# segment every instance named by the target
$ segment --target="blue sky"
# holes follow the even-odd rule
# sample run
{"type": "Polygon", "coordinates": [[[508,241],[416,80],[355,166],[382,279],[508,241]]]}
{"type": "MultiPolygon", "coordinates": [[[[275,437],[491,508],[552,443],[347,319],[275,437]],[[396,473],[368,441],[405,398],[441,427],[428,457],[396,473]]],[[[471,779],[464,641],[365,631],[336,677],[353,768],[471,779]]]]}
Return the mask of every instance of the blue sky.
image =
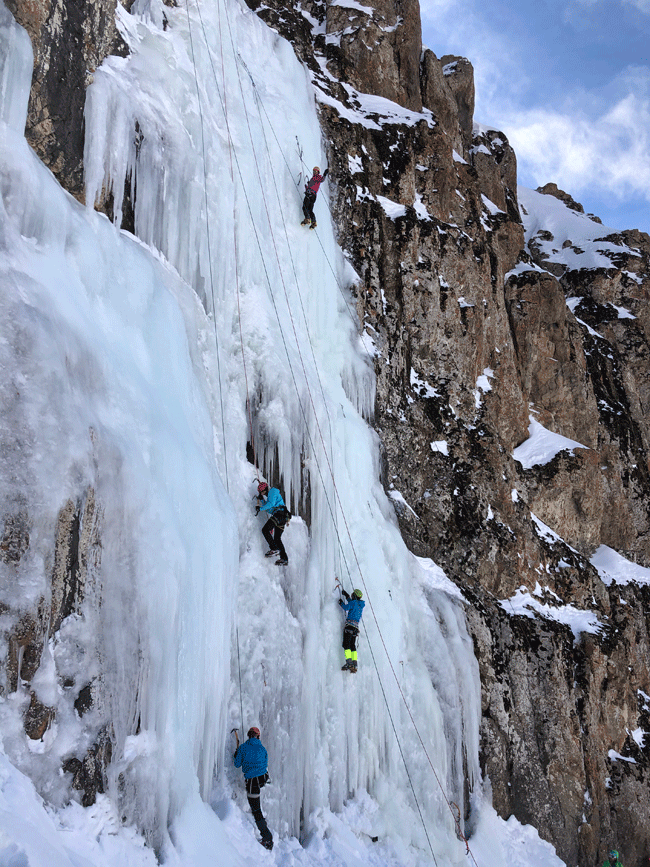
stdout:
{"type": "Polygon", "coordinates": [[[650,0],[420,0],[424,43],[440,57],[448,53],[466,56],[475,68],[476,100],[475,120],[503,129],[518,155],[519,183],[533,188],[552,180],[610,226],[617,229],[638,228],[650,233],[650,0]]]}

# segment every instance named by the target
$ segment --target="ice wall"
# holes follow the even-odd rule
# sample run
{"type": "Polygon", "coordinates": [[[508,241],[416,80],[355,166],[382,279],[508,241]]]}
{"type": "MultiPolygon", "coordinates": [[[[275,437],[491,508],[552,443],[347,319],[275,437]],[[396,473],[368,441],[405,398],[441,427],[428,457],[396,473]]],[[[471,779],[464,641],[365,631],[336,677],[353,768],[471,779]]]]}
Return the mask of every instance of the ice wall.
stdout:
{"type": "Polygon", "coordinates": [[[23,133],[30,88],[33,57],[30,40],[24,29],[18,26],[2,1],[0,5],[0,104],[1,108],[0,121],[15,132],[23,133]]]}
{"type": "MultiPolygon", "coordinates": [[[[118,223],[125,187],[135,202],[136,241],[66,196],[11,129],[2,152],[4,285],[3,317],[30,338],[25,352],[8,339],[6,362],[25,384],[5,431],[28,430],[34,445],[16,444],[24,487],[42,502],[32,564],[33,598],[44,591],[45,559],[63,491],[75,496],[92,486],[102,504],[102,553],[94,579],[99,606],[88,606],[59,653],[70,656],[75,639],[95,634],[106,682],[102,695],[116,728],[118,748],[112,767],[112,795],[157,841],[193,792],[206,789],[217,756],[218,778],[213,799],[219,813],[242,782],[230,764],[233,745],[225,733],[233,725],[261,725],[273,782],[264,794],[270,824],[278,834],[323,835],[328,813],[361,804],[373,833],[393,838],[426,860],[433,850],[439,865],[464,860],[446,798],[463,808],[465,780],[478,781],[478,673],[457,593],[432,564],[419,561],[406,550],[379,478],[379,442],[365,420],[373,404],[373,368],[357,336],[349,285],[354,277],[336,245],[323,187],[317,206],[318,233],[300,228],[303,173],[326,163],[311,86],[292,49],[239,2],[207,2],[169,9],[156,0],[137,0],[130,15],[118,3],[117,14],[131,54],[103,62],[87,95],[85,160],[89,203],[111,189],[118,223]],[[260,522],[252,512],[256,470],[246,459],[246,442],[253,441],[260,470],[281,486],[296,516],[284,536],[291,563],[282,570],[263,558],[260,522]],[[342,674],[341,628],[334,576],[349,589],[360,585],[367,603],[356,677],[342,674]]],[[[51,766],[86,735],[69,708],[68,726],[43,746],[51,766]]],[[[48,766],[21,753],[22,766],[46,786],[48,766]]],[[[16,725],[9,749],[22,750],[16,725]]],[[[57,691],[51,669],[42,688],[57,691]]],[[[69,664],[89,675],[89,660],[69,664]]]]}
{"type": "MultiPolygon", "coordinates": [[[[192,282],[215,318],[220,350],[228,482],[239,516],[241,545],[230,710],[231,724],[260,724],[271,758],[272,786],[264,792],[271,825],[281,833],[299,834],[323,808],[340,810],[351,795],[366,788],[384,808],[377,822],[427,852],[429,847],[409,789],[403,755],[437,856],[454,861],[462,857],[445,797],[462,805],[464,773],[477,780],[478,676],[459,601],[405,549],[379,479],[378,442],[359,412],[372,406],[373,377],[368,356],[358,346],[348,287],[354,277],[337,248],[323,192],[317,205],[318,235],[299,227],[302,182],[313,164],[326,165],[312,89],[291,48],[238,2],[204,2],[166,11],[163,28],[157,4],[142,2],[121,22],[133,53],[128,59],[108,59],[95,77],[88,99],[86,159],[90,202],[108,184],[118,195],[128,177],[136,193],[136,231],[192,282]],[[245,462],[245,443],[252,435],[260,468],[274,481],[279,480],[292,508],[310,523],[295,518],[285,536],[291,563],[283,571],[263,559],[259,525],[251,514],[255,470],[245,462]],[[349,590],[360,585],[368,602],[357,679],[341,675],[341,620],[333,584],[337,574],[349,590]],[[437,785],[399,690],[409,705],[446,794],[437,785]],[[252,431],[244,407],[247,393],[252,403],[252,431]],[[129,131],[138,128],[137,148],[129,131]]],[[[238,773],[228,773],[229,784],[239,786],[238,773]]]]}
{"type": "Polygon", "coordinates": [[[3,93],[0,134],[0,357],[3,413],[0,419],[0,515],[21,517],[29,534],[29,547],[18,563],[4,556],[0,564],[0,591],[5,635],[24,612],[50,605],[52,556],[59,512],[69,500],[87,516],[83,531],[94,539],[83,572],[87,584],[79,604],[56,631],[45,623],[44,654],[31,686],[42,703],[56,709],[55,720],[40,742],[25,737],[21,718],[30,700],[29,689],[19,681],[17,690],[0,703],[0,727],[6,752],[36,783],[40,792],[55,804],[67,797],[70,778],[59,771],[66,758],[83,757],[107,719],[114,748],[108,785],[124,816],[146,829],[154,843],[164,840],[168,820],[199,787],[207,796],[224,740],[232,601],[230,587],[237,568],[237,530],[232,507],[216,467],[217,379],[214,352],[214,331],[191,288],[153,251],[117,230],[103,216],[79,207],[31,152],[21,134],[30,71],[24,42],[2,5],[3,93]],[[82,716],[72,705],[81,688],[92,682],[95,709],[82,716]],[[17,116],[17,102],[23,106],[22,123],[17,116]]]}

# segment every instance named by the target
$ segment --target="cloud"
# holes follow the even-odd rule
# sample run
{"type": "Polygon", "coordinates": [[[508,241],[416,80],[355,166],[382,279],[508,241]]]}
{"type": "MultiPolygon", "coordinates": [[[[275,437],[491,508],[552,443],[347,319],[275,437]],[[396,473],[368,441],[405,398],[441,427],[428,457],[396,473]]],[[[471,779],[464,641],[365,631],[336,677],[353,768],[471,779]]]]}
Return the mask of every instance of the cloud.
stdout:
{"type": "Polygon", "coordinates": [[[515,112],[503,124],[517,155],[520,177],[535,185],[553,181],[576,196],[585,191],[609,194],[619,200],[632,196],[650,199],[650,167],[647,157],[650,147],[650,98],[648,93],[629,92],[595,117],[579,110],[563,111],[555,109],[538,108],[515,112]]]}
{"type": "Polygon", "coordinates": [[[476,0],[421,0],[420,5],[423,29],[423,41],[439,55],[456,54],[468,57],[474,68],[477,94],[484,103],[488,103],[506,83],[512,93],[520,92],[526,88],[528,80],[525,70],[526,44],[523,39],[514,41],[493,24],[490,6],[476,0]]]}
{"type": "MultiPolygon", "coordinates": [[[[508,135],[517,155],[520,181],[528,186],[554,181],[576,196],[587,191],[601,194],[608,200],[622,200],[630,196],[650,200],[650,70],[647,66],[629,67],[598,86],[577,85],[575,64],[564,67],[557,59],[566,45],[554,52],[553,43],[542,42],[547,36],[534,25],[527,29],[502,27],[505,2],[488,5],[477,0],[420,0],[424,36],[437,54],[457,53],[468,57],[475,69],[477,121],[494,124],[508,135]]],[[[586,24],[588,18],[598,22],[598,34],[605,38],[608,29],[599,13],[606,8],[611,18],[614,5],[620,13],[625,4],[650,13],[650,0],[571,0],[563,7],[586,24]]],[[[598,43],[597,51],[607,50],[607,43],[598,43]]],[[[558,21],[563,13],[557,8],[558,21]]]]}

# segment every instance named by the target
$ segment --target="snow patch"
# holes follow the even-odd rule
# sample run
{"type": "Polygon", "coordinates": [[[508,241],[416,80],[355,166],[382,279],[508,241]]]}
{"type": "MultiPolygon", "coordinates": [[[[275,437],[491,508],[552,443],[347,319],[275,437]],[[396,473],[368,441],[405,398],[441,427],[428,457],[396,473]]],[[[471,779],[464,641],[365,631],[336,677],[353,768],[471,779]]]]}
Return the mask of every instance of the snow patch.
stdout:
{"type": "Polygon", "coordinates": [[[545,465],[552,461],[560,452],[567,451],[572,456],[575,448],[590,450],[585,445],[550,431],[544,427],[530,415],[529,419],[530,423],[528,429],[530,437],[514,450],[512,454],[514,459],[521,464],[524,469],[530,469],[535,466],[545,465]]]}
{"type": "Polygon", "coordinates": [[[610,586],[613,582],[620,585],[633,584],[646,585],[650,584],[650,568],[644,567],[626,559],[612,548],[602,544],[596,551],[590,561],[597,571],[604,584],[610,586]]]}

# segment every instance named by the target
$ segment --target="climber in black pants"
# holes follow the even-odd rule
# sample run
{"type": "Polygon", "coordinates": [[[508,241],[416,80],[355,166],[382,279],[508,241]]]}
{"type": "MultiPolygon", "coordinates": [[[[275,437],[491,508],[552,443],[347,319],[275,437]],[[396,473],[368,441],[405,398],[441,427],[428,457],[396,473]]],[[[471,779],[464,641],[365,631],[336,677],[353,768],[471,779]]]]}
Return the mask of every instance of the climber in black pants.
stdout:
{"type": "Polygon", "coordinates": [[[234,730],[237,742],[237,749],[234,755],[234,763],[236,767],[241,767],[244,774],[247,796],[253,817],[261,836],[261,844],[268,849],[273,849],[273,838],[261,810],[261,789],[268,780],[268,755],[266,750],[260,742],[260,730],[254,726],[249,729],[247,735],[249,739],[240,745],[237,730],[234,730]]]}

